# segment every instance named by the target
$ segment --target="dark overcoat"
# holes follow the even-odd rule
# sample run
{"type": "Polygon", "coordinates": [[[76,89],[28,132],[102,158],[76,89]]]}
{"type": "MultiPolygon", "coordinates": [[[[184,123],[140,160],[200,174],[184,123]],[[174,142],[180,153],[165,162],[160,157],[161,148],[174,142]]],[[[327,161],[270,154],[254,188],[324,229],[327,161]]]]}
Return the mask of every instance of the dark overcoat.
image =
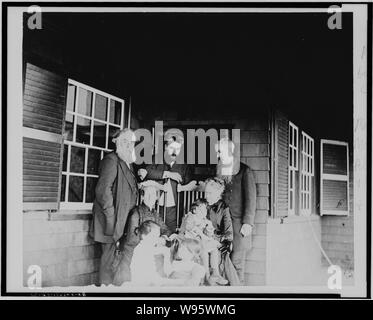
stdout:
{"type": "Polygon", "coordinates": [[[114,243],[122,237],[129,213],[133,209],[137,202],[138,193],[137,180],[133,172],[123,160],[121,160],[115,152],[111,152],[104,157],[100,164],[99,173],[99,178],[95,190],[95,199],[93,205],[93,216],[90,234],[95,241],[103,243],[114,243]],[[107,224],[114,227],[109,230],[106,228],[107,224]]]}

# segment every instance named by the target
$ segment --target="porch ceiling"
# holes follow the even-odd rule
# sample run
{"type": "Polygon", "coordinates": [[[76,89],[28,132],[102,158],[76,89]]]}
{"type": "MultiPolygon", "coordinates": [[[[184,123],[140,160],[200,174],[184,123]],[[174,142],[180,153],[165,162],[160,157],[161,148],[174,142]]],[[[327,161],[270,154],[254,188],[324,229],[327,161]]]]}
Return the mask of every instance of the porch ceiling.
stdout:
{"type": "MultiPolygon", "coordinates": [[[[230,113],[243,107],[255,109],[264,105],[281,107],[294,121],[315,134],[322,136],[338,136],[342,139],[349,139],[351,135],[352,113],[352,17],[348,14],[343,16],[343,30],[329,30],[327,26],[328,15],[324,14],[188,14],[44,14],[49,15],[46,19],[59,33],[53,42],[60,44],[71,74],[77,78],[96,83],[102,88],[121,95],[131,95],[137,109],[187,109],[197,112],[202,108],[216,112],[228,107],[230,113]]],[[[40,33],[40,37],[48,37],[47,33],[40,33]]]]}

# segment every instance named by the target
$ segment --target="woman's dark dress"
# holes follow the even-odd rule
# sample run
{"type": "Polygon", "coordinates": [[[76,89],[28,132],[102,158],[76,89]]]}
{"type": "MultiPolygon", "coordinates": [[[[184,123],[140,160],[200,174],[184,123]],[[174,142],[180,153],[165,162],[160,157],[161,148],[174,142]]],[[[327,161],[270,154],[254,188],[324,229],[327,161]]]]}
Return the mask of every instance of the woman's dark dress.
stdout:
{"type": "MultiPolygon", "coordinates": [[[[209,207],[208,213],[208,217],[211,221],[215,229],[217,239],[221,242],[225,240],[232,242],[233,240],[233,229],[231,216],[229,208],[223,200],[219,200],[218,202],[213,205],[209,207]]],[[[220,269],[223,275],[229,282],[229,286],[236,286],[240,285],[240,281],[237,272],[230,259],[229,254],[222,254],[221,257],[220,269]]]]}

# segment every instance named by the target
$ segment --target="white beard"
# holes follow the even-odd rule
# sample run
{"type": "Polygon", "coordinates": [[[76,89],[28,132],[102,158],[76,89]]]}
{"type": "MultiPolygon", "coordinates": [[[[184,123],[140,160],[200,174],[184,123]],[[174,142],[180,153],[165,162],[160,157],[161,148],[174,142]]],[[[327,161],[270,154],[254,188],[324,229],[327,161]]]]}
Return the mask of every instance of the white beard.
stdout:
{"type": "Polygon", "coordinates": [[[119,158],[125,162],[129,164],[133,163],[136,159],[134,149],[129,155],[129,153],[124,151],[121,149],[117,148],[116,152],[119,158]]]}
{"type": "Polygon", "coordinates": [[[219,162],[217,165],[217,177],[223,179],[225,183],[230,183],[232,180],[233,176],[237,174],[239,170],[239,161],[232,161],[232,163],[227,165],[222,164],[220,161],[219,162]]]}

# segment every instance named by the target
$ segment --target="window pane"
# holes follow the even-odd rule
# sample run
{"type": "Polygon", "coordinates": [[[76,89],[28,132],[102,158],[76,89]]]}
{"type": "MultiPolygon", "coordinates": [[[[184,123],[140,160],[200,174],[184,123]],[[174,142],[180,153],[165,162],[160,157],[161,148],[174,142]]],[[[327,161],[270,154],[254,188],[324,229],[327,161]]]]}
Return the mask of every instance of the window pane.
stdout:
{"type": "Polygon", "coordinates": [[[82,202],[83,200],[83,187],[84,179],[83,177],[71,176],[69,178],[69,186],[68,201],[71,202],[82,202]]]}
{"type": "Polygon", "coordinates": [[[62,171],[66,171],[67,169],[67,165],[68,149],[68,145],[64,145],[63,161],[62,171]]]}
{"type": "Polygon", "coordinates": [[[290,159],[290,164],[292,167],[293,163],[293,153],[291,147],[289,151],[291,152],[289,152],[290,154],[290,158],[289,161],[290,159]]]}
{"type": "Polygon", "coordinates": [[[97,182],[98,179],[97,178],[87,177],[86,194],[86,203],[91,203],[94,201],[95,193],[95,189],[97,182]]]}
{"type": "Polygon", "coordinates": [[[294,153],[294,166],[297,167],[297,151],[295,148],[294,153]]]}
{"type": "Polygon", "coordinates": [[[323,146],[323,172],[329,174],[334,174],[347,175],[347,147],[344,145],[336,145],[324,143],[323,146]]]}
{"type": "Polygon", "coordinates": [[[118,127],[110,126],[109,127],[108,149],[115,150],[115,144],[112,142],[112,138],[114,134],[115,133],[119,130],[121,130],[118,127]]]}
{"type": "Polygon", "coordinates": [[[94,118],[105,121],[107,120],[107,98],[101,95],[97,94],[96,93],[95,100],[95,111],[94,118]]]}
{"type": "Polygon", "coordinates": [[[73,140],[73,136],[74,116],[71,114],[67,112],[66,113],[65,121],[64,134],[64,139],[67,140],[71,141],[73,140]]]}
{"type": "Polygon", "coordinates": [[[84,173],[85,152],[85,148],[78,148],[80,147],[71,146],[71,151],[70,168],[70,172],[80,173],[84,173]]]}
{"type": "Polygon", "coordinates": [[[120,125],[121,123],[121,114],[122,104],[119,102],[114,100],[110,100],[110,116],[109,121],[112,123],[120,125]]]}
{"type": "Polygon", "coordinates": [[[96,146],[100,147],[105,148],[106,138],[106,125],[102,123],[95,121],[94,124],[93,141],[93,145],[96,146]]]}
{"type": "Polygon", "coordinates": [[[79,95],[77,112],[80,114],[84,115],[91,116],[92,106],[92,99],[93,95],[92,92],[86,90],[81,88],[79,88],[79,95]]]}
{"type": "Polygon", "coordinates": [[[292,211],[293,207],[293,193],[291,190],[290,195],[290,208],[292,211]]]}
{"type": "Polygon", "coordinates": [[[85,144],[90,144],[90,135],[91,125],[91,121],[85,118],[79,117],[75,117],[77,118],[76,137],[76,142],[79,142],[85,144]]]}
{"type": "Polygon", "coordinates": [[[66,175],[62,175],[61,186],[61,192],[60,201],[63,202],[65,201],[65,196],[66,180],[66,175]]]}
{"type": "Polygon", "coordinates": [[[90,149],[88,152],[88,162],[87,173],[90,174],[98,174],[98,169],[100,161],[101,156],[101,152],[100,150],[90,149]]]}
{"type": "Polygon", "coordinates": [[[290,185],[290,189],[293,189],[293,171],[290,171],[290,183],[289,181],[290,185]]]}
{"type": "Polygon", "coordinates": [[[75,100],[76,92],[76,86],[71,84],[69,84],[68,87],[66,106],[66,109],[70,111],[74,111],[75,100]]]}

